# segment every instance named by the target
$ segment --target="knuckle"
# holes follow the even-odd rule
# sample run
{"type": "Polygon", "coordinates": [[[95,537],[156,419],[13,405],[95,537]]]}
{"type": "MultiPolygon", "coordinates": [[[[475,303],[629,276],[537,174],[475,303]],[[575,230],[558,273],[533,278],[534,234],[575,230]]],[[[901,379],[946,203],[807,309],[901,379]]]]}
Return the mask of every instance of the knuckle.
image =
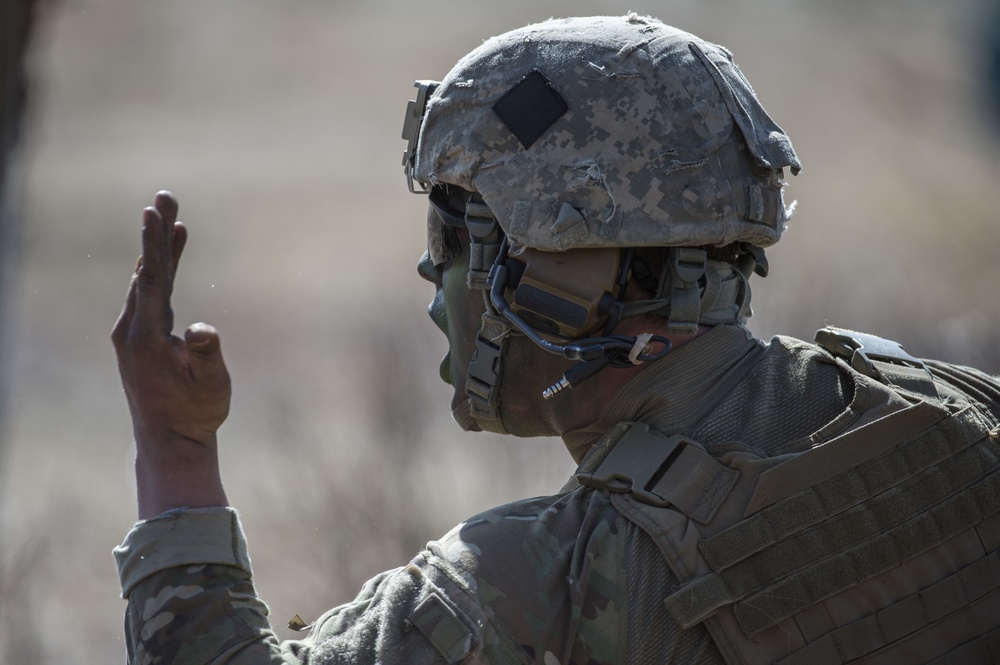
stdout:
{"type": "Polygon", "coordinates": [[[148,288],[157,284],[158,280],[156,274],[154,273],[144,264],[138,271],[135,278],[139,287],[148,289],[148,288]]]}

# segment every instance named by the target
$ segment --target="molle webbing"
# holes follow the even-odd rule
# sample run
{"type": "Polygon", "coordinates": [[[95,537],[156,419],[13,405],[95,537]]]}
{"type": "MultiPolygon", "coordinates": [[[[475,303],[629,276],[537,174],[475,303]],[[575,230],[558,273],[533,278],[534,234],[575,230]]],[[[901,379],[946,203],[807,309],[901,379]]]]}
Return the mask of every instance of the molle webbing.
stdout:
{"type": "MultiPolygon", "coordinates": [[[[846,510],[945,459],[975,442],[976,433],[950,420],[925,431],[920,438],[896,447],[891,447],[913,434],[899,419],[919,407],[927,407],[933,420],[941,420],[941,412],[924,402],[876,421],[766,472],[758,478],[755,493],[746,512],[752,516],[707,540],[701,549],[709,564],[715,570],[725,569],[750,555],[771,546],[798,531],[846,510]],[[844,460],[813,457],[813,464],[797,464],[798,478],[779,472],[785,467],[832,449],[839,444],[848,449],[859,443],[871,452],[870,458],[889,449],[885,456],[872,462],[837,468],[844,460]],[[755,501],[772,486],[771,481],[781,481],[787,494],[770,499],[759,513],[754,506],[755,501]],[[811,482],[813,471],[827,474],[822,482],[811,482]],[[881,440],[871,434],[881,434],[881,440]]],[[[975,416],[969,409],[955,417],[961,421],[975,421],[975,416]]],[[[924,429],[931,424],[924,417],[911,419],[924,429]]],[[[845,459],[852,451],[846,450],[845,459]]]]}
{"type": "Polygon", "coordinates": [[[965,644],[951,652],[933,661],[928,665],[967,665],[971,663],[995,663],[1000,662],[1000,627],[965,644]]]}
{"type": "MultiPolygon", "coordinates": [[[[739,598],[732,609],[747,636],[753,636],[809,606],[879,575],[953,537],[1000,511],[1000,475],[995,474],[967,491],[943,502],[877,536],[880,526],[877,521],[859,534],[842,534],[840,539],[830,530],[803,534],[802,542],[788,544],[805,548],[807,552],[786,562],[791,566],[805,566],[787,578],[780,579],[779,567],[749,566],[745,569],[732,568],[732,574],[722,576],[723,594],[729,593],[739,598]],[[803,564],[803,559],[817,556],[818,548],[844,545],[839,540],[850,539],[855,535],[868,539],[847,543],[848,548],[833,556],[803,564]],[[760,589],[758,585],[762,576],[769,586],[760,589]]],[[[885,507],[887,512],[902,511],[906,502],[916,503],[912,494],[903,494],[896,503],[885,507]]],[[[778,557],[790,552],[791,546],[772,553],[778,557]]],[[[706,587],[700,592],[718,597],[717,591],[706,587]]]]}
{"type": "Polygon", "coordinates": [[[698,578],[668,598],[665,605],[685,628],[702,620],[724,605],[734,604],[733,609],[745,634],[752,636],[814,604],[892,568],[1000,511],[1000,472],[983,478],[984,471],[1000,467],[1000,450],[985,437],[986,429],[971,407],[864,464],[777,503],[702,543],[701,551],[715,572],[698,578]],[[962,487],[969,491],[954,495],[962,487]]]}
{"type": "MultiPolygon", "coordinates": [[[[1000,553],[994,549],[984,557],[931,585],[857,621],[836,629],[823,605],[817,604],[796,616],[797,623],[810,644],[779,661],[777,665],[836,665],[866,656],[896,641],[911,635],[969,605],[980,601],[1000,587],[1000,553]]],[[[991,657],[984,658],[977,654],[985,648],[1000,646],[1000,627],[950,653],[931,662],[937,665],[965,665],[972,663],[997,662],[1000,658],[1000,650],[994,650],[991,657]]],[[[1000,516],[995,516],[976,529],[985,549],[989,550],[984,532],[996,529],[1000,524],[1000,516]]]]}

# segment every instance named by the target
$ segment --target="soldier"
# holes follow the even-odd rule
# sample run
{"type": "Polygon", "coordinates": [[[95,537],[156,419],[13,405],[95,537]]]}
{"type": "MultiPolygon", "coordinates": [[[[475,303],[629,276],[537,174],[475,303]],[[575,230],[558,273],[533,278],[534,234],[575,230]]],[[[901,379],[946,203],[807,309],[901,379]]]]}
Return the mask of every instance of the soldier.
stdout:
{"type": "Polygon", "coordinates": [[[428,194],[428,247],[418,271],[437,288],[430,315],[450,339],[442,374],[454,387],[453,414],[463,429],[562,437],[580,468],[567,486],[553,496],[516,502],[470,518],[405,565],[372,579],[353,602],[322,615],[304,640],[278,643],[252,585],[245,540],[219,480],[216,431],[228,413],[229,383],[214,329],[202,323],[171,339],[170,289],[186,236],[173,197],[161,192],[143,217],[143,254],[113,336],[137,443],[139,521],[116,552],[127,608],[126,633],[132,663],[689,663],[996,662],[1000,654],[1000,486],[997,449],[1000,382],[976,370],[912,358],[896,343],[848,330],[822,329],[814,344],[779,336],[766,345],[747,332],[751,275],[767,275],[764,249],[779,239],[791,212],[782,199],[785,172],[801,168],[787,136],[767,115],[727,50],[647,17],[630,16],[552,20],[492,38],[461,60],[441,83],[423,81],[406,114],[404,167],[411,190],[428,194]]]}

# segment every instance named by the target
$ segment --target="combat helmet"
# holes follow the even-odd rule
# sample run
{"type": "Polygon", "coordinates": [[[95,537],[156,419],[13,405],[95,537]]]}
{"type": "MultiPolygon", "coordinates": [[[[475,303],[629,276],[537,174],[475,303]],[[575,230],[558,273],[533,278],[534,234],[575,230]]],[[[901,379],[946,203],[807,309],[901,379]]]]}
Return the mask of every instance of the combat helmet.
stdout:
{"type": "MultiPolygon", "coordinates": [[[[411,191],[431,193],[427,248],[436,262],[456,251],[449,227],[465,225],[472,242],[469,284],[487,290],[487,317],[479,337],[494,341],[503,327],[512,325],[547,350],[585,361],[618,365],[627,353],[631,362],[660,358],[669,348],[664,339],[610,341],[614,322],[630,314],[654,311],[669,316],[669,332],[692,332],[699,323],[732,323],[746,319],[749,303],[748,275],[767,273],[762,250],[779,240],[791,211],[783,203],[784,167],[797,174],[801,167],[786,133],[768,116],[727,50],[651,18],[632,13],[625,16],[552,19],[489,39],[458,62],[442,82],[417,81],[418,95],[408,108],[403,136],[409,143],[402,162],[411,191]],[[623,274],[633,268],[628,251],[648,247],[671,248],[659,275],[654,275],[655,298],[640,304],[621,302],[623,274]],[[546,289],[541,278],[521,288],[525,275],[555,255],[560,265],[595,266],[596,280],[607,287],[604,293],[578,294],[566,285],[546,289]],[[705,247],[734,246],[742,257],[737,266],[707,259],[705,247]],[[465,195],[464,205],[455,205],[457,191],[465,195]]],[[[486,340],[478,355],[489,355],[490,371],[470,367],[470,379],[499,383],[501,350],[486,340]]]]}

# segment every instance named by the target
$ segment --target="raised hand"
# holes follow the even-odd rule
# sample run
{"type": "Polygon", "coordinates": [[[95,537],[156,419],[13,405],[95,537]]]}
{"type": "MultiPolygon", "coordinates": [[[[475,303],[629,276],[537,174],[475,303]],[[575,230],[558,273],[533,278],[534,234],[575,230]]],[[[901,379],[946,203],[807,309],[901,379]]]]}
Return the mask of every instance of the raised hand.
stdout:
{"type": "Polygon", "coordinates": [[[222,357],[217,331],[203,322],[189,326],[182,339],[172,334],[173,316],[170,301],[177,266],[187,238],[185,226],[177,220],[178,203],[169,191],[156,194],[154,205],[143,210],[142,251],[121,314],[110,335],[117,354],[119,369],[132,418],[137,449],[136,468],[140,519],[147,519],[171,508],[219,506],[227,505],[219,473],[216,433],[228,414],[232,386],[222,357]]]}

